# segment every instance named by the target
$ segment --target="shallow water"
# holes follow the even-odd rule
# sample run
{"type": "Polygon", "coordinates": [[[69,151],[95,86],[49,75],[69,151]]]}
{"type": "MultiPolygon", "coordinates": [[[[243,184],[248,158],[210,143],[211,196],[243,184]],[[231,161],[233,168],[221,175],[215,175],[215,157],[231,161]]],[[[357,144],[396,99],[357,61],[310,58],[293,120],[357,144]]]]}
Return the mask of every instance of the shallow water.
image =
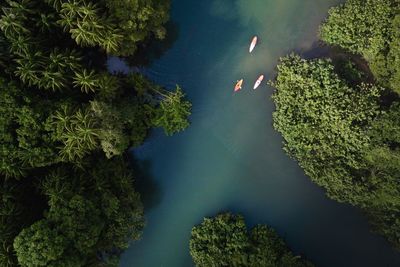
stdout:
{"type": "MultiPolygon", "coordinates": [[[[267,79],[272,79],[278,59],[291,51],[308,52],[315,44],[318,26],[329,8],[342,1],[332,0],[175,0],[172,9],[172,17],[178,32],[177,40],[162,57],[143,70],[151,79],[169,88],[173,88],[177,82],[182,87],[193,104],[192,126],[184,132],[168,138],[158,129],[143,146],[133,151],[136,157],[142,161],[142,169],[146,174],[146,178],[138,178],[145,204],[147,224],[141,241],[135,243],[122,255],[121,267],[142,267],[165,266],[170,267],[193,266],[188,248],[191,228],[206,216],[212,216],[221,211],[228,210],[243,213],[249,225],[267,223],[276,229],[296,253],[303,253],[318,266],[400,266],[400,254],[393,251],[383,238],[371,233],[366,220],[357,209],[327,199],[322,189],[311,183],[294,161],[288,158],[282,150],[282,139],[272,126],[273,103],[270,97],[273,90],[264,83],[256,90],[251,89],[258,76],[263,73],[267,79]],[[259,43],[252,54],[248,54],[248,45],[254,33],[259,36],[259,43]],[[243,90],[236,94],[232,93],[235,82],[242,77],[244,81],[243,90]]],[[[112,59],[110,69],[123,69],[122,63],[112,59]]]]}

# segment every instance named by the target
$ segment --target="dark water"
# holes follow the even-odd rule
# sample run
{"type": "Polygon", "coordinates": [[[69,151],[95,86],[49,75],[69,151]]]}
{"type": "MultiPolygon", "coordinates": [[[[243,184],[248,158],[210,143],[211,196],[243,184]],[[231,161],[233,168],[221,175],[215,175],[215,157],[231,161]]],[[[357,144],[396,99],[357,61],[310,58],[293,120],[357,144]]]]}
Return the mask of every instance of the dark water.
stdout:
{"type": "MultiPolygon", "coordinates": [[[[328,8],[341,1],[333,0],[176,0],[173,5],[172,16],[177,34],[176,41],[164,55],[143,71],[155,81],[172,89],[177,82],[184,88],[193,104],[192,126],[187,130],[172,137],[165,137],[161,131],[155,131],[147,143],[133,152],[142,162],[142,167],[148,177],[140,181],[146,206],[147,223],[142,240],[133,244],[122,257],[121,267],[135,266],[144,267],[162,266],[171,267],[192,266],[188,245],[191,228],[202,221],[203,217],[214,215],[220,211],[229,210],[244,214],[248,224],[267,223],[274,227],[296,253],[303,253],[318,266],[400,266],[400,256],[379,236],[371,233],[366,220],[358,210],[347,205],[339,204],[326,198],[322,189],[311,183],[294,161],[288,158],[281,149],[282,143],[281,137],[272,128],[272,112],[274,107],[270,97],[273,89],[264,84],[257,90],[250,89],[259,74],[265,74],[267,79],[272,79],[278,58],[292,51],[307,51],[315,44],[318,25],[325,16],[328,8]],[[248,53],[249,42],[255,33],[261,40],[252,55],[248,53]],[[244,77],[244,89],[236,95],[232,93],[234,82],[244,77]]],[[[111,60],[110,68],[121,68],[120,62],[111,60]]]]}

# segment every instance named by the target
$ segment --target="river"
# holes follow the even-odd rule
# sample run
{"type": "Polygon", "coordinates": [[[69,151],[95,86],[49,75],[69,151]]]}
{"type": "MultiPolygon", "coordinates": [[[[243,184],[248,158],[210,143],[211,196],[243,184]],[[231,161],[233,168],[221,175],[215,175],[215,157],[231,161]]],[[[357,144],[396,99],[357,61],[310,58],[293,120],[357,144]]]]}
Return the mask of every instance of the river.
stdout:
{"type": "MultiPolygon", "coordinates": [[[[212,216],[222,211],[242,212],[249,226],[259,223],[265,223],[275,228],[295,253],[302,253],[318,266],[400,266],[400,254],[395,252],[381,236],[371,233],[365,218],[358,209],[328,199],[321,188],[312,183],[303,173],[295,161],[291,160],[282,150],[282,137],[272,128],[272,114],[274,107],[271,97],[273,90],[264,83],[256,91],[251,88],[260,73],[271,79],[275,76],[275,67],[280,57],[292,51],[303,53],[312,50],[317,38],[317,29],[330,7],[342,1],[335,0],[173,0],[172,16],[176,40],[169,50],[142,71],[154,81],[172,89],[177,82],[184,89],[193,105],[190,129],[168,138],[159,130],[154,131],[145,144],[132,152],[140,162],[140,167],[146,175],[138,179],[143,196],[147,223],[141,240],[132,244],[122,257],[120,267],[180,267],[193,266],[188,249],[191,228],[202,221],[204,216],[212,216]],[[249,42],[256,33],[259,37],[259,43],[252,54],[247,53],[249,42]],[[233,87],[236,81],[242,77],[244,81],[243,90],[233,95],[233,87]]],[[[123,63],[112,58],[109,62],[110,69],[126,70],[123,63]]]]}

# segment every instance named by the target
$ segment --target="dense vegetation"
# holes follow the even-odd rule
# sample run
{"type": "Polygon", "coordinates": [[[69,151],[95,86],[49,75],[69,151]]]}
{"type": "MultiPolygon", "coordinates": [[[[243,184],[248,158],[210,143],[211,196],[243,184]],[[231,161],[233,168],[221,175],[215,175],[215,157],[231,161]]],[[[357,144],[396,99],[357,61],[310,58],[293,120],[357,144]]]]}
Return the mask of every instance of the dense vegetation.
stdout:
{"type": "Polygon", "coordinates": [[[190,243],[190,253],[196,266],[202,267],[219,266],[273,267],[282,266],[299,267],[314,266],[310,263],[299,256],[294,256],[286,246],[284,242],[273,229],[265,225],[257,225],[248,232],[243,217],[239,215],[235,215],[228,213],[222,213],[213,218],[205,218],[201,224],[193,228],[190,243]]]}
{"type": "Polygon", "coordinates": [[[347,62],[325,59],[306,60],[294,55],[282,58],[278,70],[277,78],[272,84],[277,89],[273,96],[276,106],[276,110],[273,115],[275,128],[282,133],[284,140],[284,148],[290,156],[297,160],[306,173],[312,180],[326,189],[328,196],[341,202],[350,203],[363,209],[370,219],[374,229],[385,235],[396,247],[400,248],[400,119],[400,105],[398,95],[400,88],[398,83],[400,50],[398,48],[400,41],[399,34],[400,2],[395,0],[348,0],[345,4],[332,9],[328,18],[321,28],[321,36],[324,41],[347,50],[349,54],[347,62]],[[351,61],[354,57],[351,53],[358,54],[366,59],[375,78],[375,83],[366,83],[367,74],[360,71],[366,67],[360,64],[361,60],[351,61]]]}
{"type": "Polygon", "coordinates": [[[331,9],[327,20],[321,29],[321,36],[322,40],[329,44],[339,46],[353,53],[360,54],[367,62],[378,83],[399,93],[400,93],[400,6],[399,0],[350,0],[345,4],[331,9]]]}
{"type": "Polygon", "coordinates": [[[126,75],[119,74],[113,75],[106,71],[105,62],[108,54],[129,56],[133,54],[138,44],[153,37],[162,38],[165,34],[164,23],[168,20],[169,2],[156,0],[98,1],[79,0],[13,1],[1,1],[0,30],[0,260],[0,266],[117,266],[119,253],[127,247],[129,241],[139,239],[144,224],[142,203],[133,186],[133,177],[136,171],[131,169],[126,152],[128,148],[140,145],[152,127],[162,127],[170,135],[187,128],[191,104],[185,100],[182,90],[178,87],[172,92],[154,84],[138,73],[126,75]]]}

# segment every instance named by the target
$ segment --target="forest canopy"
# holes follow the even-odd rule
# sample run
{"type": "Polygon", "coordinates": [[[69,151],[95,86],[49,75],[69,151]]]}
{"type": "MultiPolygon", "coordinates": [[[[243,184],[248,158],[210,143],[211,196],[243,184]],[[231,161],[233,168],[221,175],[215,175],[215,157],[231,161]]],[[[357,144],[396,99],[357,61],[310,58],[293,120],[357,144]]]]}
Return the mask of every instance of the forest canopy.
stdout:
{"type": "Polygon", "coordinates": [[[345,4],[332,8],[326,21],[321,28],[321,39],[329,44],[337,46],[348,52],[345,65],[334,59],[303,59],[296,55],[290,55],[282,58],[277,68],[278,72],[276,79],[271,83],[276,89],[273,98],[277,110],[273,113],[274,127],[283,135],[285,151],[298,162],[308,176],[316,183],[325,188],[329,197],[341,202],[349,203],[362,209],[369,218],[374,230],[384,235],[395,247],[400,248],[400,178],[399,97],[400,87],[396,84],[398,63],[400,52],[396,47],[400,43],[398,25],[400,2],[395,0],[366,0],[348,0],[345,4]],[[366,60],[375,79],[373,83],[366,79],[365,66],[361,65],[362,60],[353,61],[355,52],[366,60]]]}
{"type": "Polygon", "coordinates": [[[196,266],[201,267],[218,266],[275,267],[281,266],[302,267],[311,267],[315,266],[299,256],[295,256],[287,247],[284,242],[273,229],[265,225],[257,225],[248,232],[244,219],[241,215],[236,215],[229,213],[223,213],[211,218],[205,218],[200,225],[193,227],[190,242],[190,253],[196,266]]]}
{"type": "Polygon", "coordinates": [[[185,95],[179,86],[170,90],[155,84],[139,73],[115,74],[108,73],[105,65],[108,55],[130,56],[134,54],[138,45],[153,38],[163,38],[166,34],[164,26],[169,17],[170,1],[149,0],[110,1],[68,0],[51,0],[39,1],[24,0],[20,1],[1,1],[0,28],[0,186],[0,266],[118,266],[120,252],[127,248],[129,241],[139,239],[144,225],[143,209],[139,194],[134,189],[135,170],[131,168],[127,149],[142,145],[151,128],[162,127],[167,135],[171,135],[188,127],[191,104],[185,99],[185,95]]]}
{"type": "Polygon", "coordinates": [[[320,35],[322,40],[329,44],[341,47],[352,53],[360,54],[368,63],[371,70],[379,84],[400,93],[400,3],[396,0],[347,0],[346,3],[333,8],[329,12],[328,18],[321,28],[320,35]]]}

